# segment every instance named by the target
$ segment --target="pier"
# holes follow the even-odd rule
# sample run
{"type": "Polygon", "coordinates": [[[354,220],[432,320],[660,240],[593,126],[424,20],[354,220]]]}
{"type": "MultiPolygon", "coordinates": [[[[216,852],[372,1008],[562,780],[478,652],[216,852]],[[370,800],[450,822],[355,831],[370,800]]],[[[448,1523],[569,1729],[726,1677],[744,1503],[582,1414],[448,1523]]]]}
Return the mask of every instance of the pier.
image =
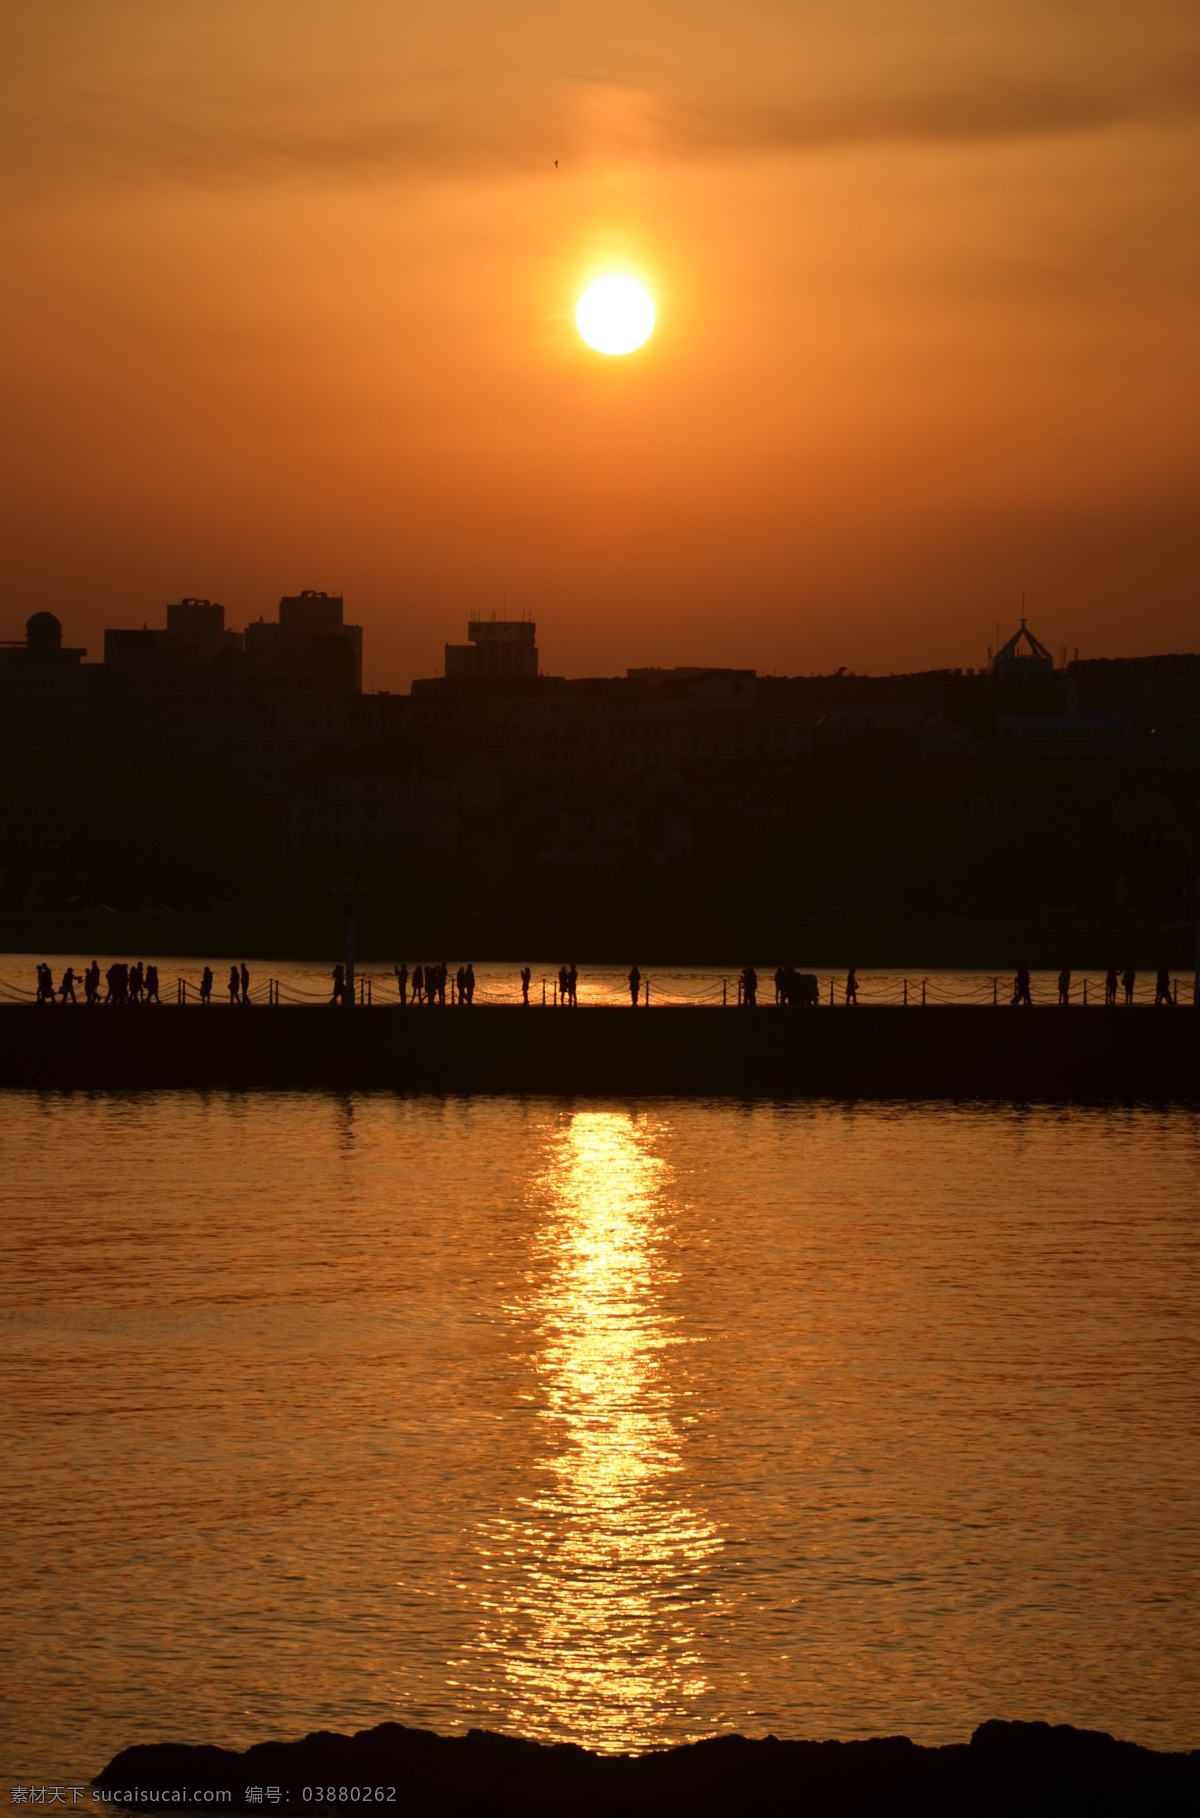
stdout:
{"type": "Polygon", "coordinates": [[[1200,1101],[1200,1011],[1190,1005],[1020,1009],[966,1005],[727,1009],[691,1006],[630,1009],[599,1005],[568,1012],[494,1005],[462,1009],[270,1005],[238,1008],[166,1005],[145,1007],[0,1006],[0,1086],[39,1089],[345,1090],[614,1097],[883,1098],[1200,1101]]]}

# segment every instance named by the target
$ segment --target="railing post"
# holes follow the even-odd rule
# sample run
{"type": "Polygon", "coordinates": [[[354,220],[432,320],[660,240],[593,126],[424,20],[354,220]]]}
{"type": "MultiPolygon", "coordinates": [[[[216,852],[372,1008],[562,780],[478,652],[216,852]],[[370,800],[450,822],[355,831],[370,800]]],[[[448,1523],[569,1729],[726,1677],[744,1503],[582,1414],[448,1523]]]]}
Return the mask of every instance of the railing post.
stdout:
{"type": "Polygon", "coordinates": [[[645,1007],[649,1009],[650,997],[650,985],[648,977],[645,983],[645,1007]]]}
{"type": "Polygon", "coordinates": [[[922,1007],[924,1007],[926,1003],[926,990],[927,980],[923,979],[922,982],[922,999],[921,997],[922,1007]]]}
{"type": "Polygon", "coordinates": [[[546,1007],[546,981],[543,977],[542,986],[542,1006],[546,1007]]]}
{"type": "Polygon", "coordinates": [[[994,976],[993,981],[993,1005],[994,1007],[998,1005],[998,978],[994,976]]]}
{"type": "Polygon", "coordinates": [[[727,1007],[727,979],[723,979],[722,984],[722,1003],[723,1007],[727,1007]]]}
{"type": "Polygon", "coordinates": [[[831,976],[830,983],[830,998],[829,996],[830,1007],[834,1007],[834,981],[831,976]]]}
{"type": "Polygon", "coordinates": [[[1084,1007],[1086,1007],[1088,1002],[1088,982],[1085,976],[1083,983],[1082,1002],[1084,1007]]]}
{"type": "Polygon", "coordinates": [[[908,1000],[908,981],[905,977],[903,987],[903,1006],[907,1008],[908,1000]]]}

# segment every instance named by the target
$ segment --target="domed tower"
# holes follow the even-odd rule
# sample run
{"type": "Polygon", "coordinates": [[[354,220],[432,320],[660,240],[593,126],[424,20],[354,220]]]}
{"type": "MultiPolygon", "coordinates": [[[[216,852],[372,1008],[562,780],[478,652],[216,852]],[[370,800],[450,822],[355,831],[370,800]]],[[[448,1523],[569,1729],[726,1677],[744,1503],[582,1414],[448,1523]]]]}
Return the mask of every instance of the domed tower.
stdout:
{"type": "Polygon", "coordinates": [[[32,615],[26,622],[26,646],[29,651],[43,655],[61,652],[63,635],[61,623],[56,615],[48,611],[40,611],[32,615]]]}

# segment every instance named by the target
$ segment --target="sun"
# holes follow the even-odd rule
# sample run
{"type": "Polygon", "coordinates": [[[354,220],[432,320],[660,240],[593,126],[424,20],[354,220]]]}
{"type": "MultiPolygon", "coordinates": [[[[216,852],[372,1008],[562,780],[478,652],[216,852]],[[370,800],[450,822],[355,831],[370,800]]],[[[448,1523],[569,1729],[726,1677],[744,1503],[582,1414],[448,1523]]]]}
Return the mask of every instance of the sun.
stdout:
{"type": "Polygon", "coordinates": [[[594,350],[605,355],[625,355],[641,347],[652,333],[655,323],[654,303],[642,286],[627,276],[611,275],[594,282],[580,297],[576,311],[576,325],[583,340],[594,350]]]}

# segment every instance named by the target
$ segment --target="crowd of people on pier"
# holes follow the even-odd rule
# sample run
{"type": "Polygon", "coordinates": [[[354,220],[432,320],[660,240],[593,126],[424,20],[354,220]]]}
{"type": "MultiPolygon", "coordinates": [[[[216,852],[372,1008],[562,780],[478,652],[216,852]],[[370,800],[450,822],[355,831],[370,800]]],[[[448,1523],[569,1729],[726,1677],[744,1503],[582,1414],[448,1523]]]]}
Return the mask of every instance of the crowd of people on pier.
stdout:
{"type": "MultiPolygon", "coordinates": [[[[59,985],[55,987],[52,969],[46,961],[37,964],[35,1003],[40,1004],[77,1004],[76,986],[82,986],[86,1005],[119,1005],[161,1003],[158,965],[153,963],[113,961],[103,974],[104,992],[100,990],[102,976],[98,961],[94,959],[80,974],[71,963],[63,970],[59,985]]],[[[249,1007],[251,978],[245,962],[239,966],[231,965],[227,987],[230,1003],[249,1007]]],[[[210,1003],[215,982],[212,967],[203,967],[198,999],[204,1007],[210,1003]]]]}
{"type": "MultiPolygon", "coordinates": [[[[1134,968],[1128,967],[1119,975],[1116,967],[1110,965],[1105,976],[1105,1005],[1111,1007],[1117,1004],[1119,983],[1124,995],[1124,1003],[1132,1006],[1137,975],[1134,968]]],[[[1033,1006],[1030,969],[1023,964],[1015,975],[1011,1003],[1012,1007],[1033,1006]]],[[[1175,1000],[1169,967],[1161,966],[1156,974],[1154,1006],[1174,1006],[1175,1000]]],[[[1072,1000],[1072,975],[1069,968],[1063,968],[1057,977],[1057,1002],[1060,1007],[1068,1007],[1072,1000]]],[[[1082,1001],[1086,1002],[1086,982],[1082,1001]]]]}
{"type": "MultiPolygon", "coordinates": [[[[81,973],[68,963],[56,988],[51,967],[46,961],[37,964],[36,1004],[78,1004],[76,986],[82,987],[86,1005],[116,1005],[161,1003],[158,965],[153,963],[113,961],[103,975],[95,958],[81,973]]],[[[460,964],[453,976],[444,962],[393,966],[401,1005],[472,1006],[477,991],[473,963],[460,964]]],[[[787,964],[776,968],[774,975],[775,1005],[791,1007],[817,1006],[821,1001],[818,977],[787,964]]],[[[1108,967],[1104,983],[1104,1004],[1115,1007],[1122,992],[1124,1005],[1133,1005],[1137,973],[1133,967],[1108,967]]],[[[564,1007],[578,1007],[578,967],[573,963],[559,967],[551,1002],[564,1007]]],[[[231,1006],[250,1006],[251,975],[245,962],[230,966],[226,989],[231,1006]]],[[[755,968],[748,964],[737,977],[737,1006],[756,1008],[760,981],[755,968]]],[[[1015,974],[1010,1002],[1013,1007],[1033,1007],[1031,970],[1023,964],[1015,974]]],[[[333,966],[331,1004],[353,1004],[353,985],[344,963],[333,966]]],[[[1173,1006],[1177,999],[1168,967],[1162,966],[1155,976],[1154,1006],[1173,1006]]],[[[1072,972],[1066,967],[1057,976],[1057,1004],[1087,1003],[1087,984],[1072,998],[1072,972]]],[[[210,1006],[216,980],[211,966],[204,965],[198,992],[201,1007],[210,1006]]],[[[635,963],[626,977],[633,1008],[643,1002],[643,975],[635,963]]],[[[856,970],[851,967],[845,977],[844,1004],[856,1007],[859,989],[856,970]]],[[[528,964],[519,971],[522,1004],[528,1007],[532,972],[528,964]]],[[[649,981],[645,983],[644,1003],[649,1006],[649,981]]],[[[832,980],[829,1001],[834,1002],[832,980]]]]}
{"type": "Polygon", "coordinates": [[[62,971],[60,983],[56,990],[50,965],[44,962],[37,965],[37,985],[35,1001],[39,1003],[77,1003],[76,985],[82,986],[86,1004],[133,1004],[161,1002],[158,967],[153,963],[114,961],[103,975],[105,987],[103,997],[100,992],[101,974],[98,961],[94,960],[80,974],[71,964],[62,971]]]}
{"type": "MultiPolygon", "coordinates": [[[[451,1004],[468,1007],[474,1003],[476,980],[473,964],[460,965],[451,980],[446,962],[425,965],[417,964],[410,973],[406,962],[393,967],[401,1006],[422,1004],[446,1006],[448,991],[451,1004]]],[[[572,964],[559,969],[555,1001],[571,1007],[577,1004],[578,967],[572,964]]],[[[349,1002],[346,968],[340,963],[333,968],[333,990],[331,1003],[349,1002]]],[[[527,964],[519,972],[523,1006],[528,1006],[532,970],[527,964]]]]}

